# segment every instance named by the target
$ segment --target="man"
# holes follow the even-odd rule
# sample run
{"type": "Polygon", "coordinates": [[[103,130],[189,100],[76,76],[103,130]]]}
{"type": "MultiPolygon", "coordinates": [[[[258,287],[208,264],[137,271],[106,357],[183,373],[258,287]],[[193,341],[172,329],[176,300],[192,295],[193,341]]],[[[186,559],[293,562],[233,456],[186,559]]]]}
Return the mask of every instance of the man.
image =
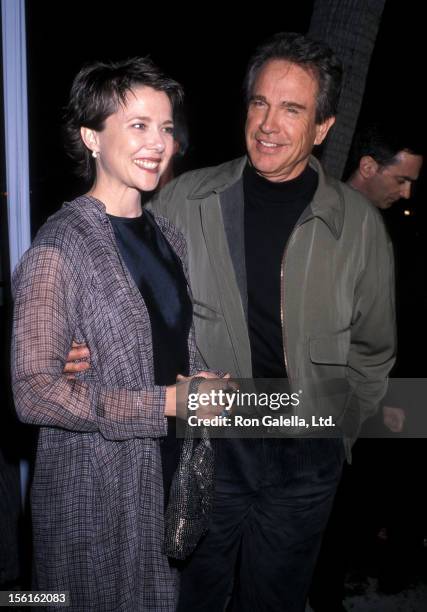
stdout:
{"type": "Polygon", "coordinates": [[[347,183],[360,192],[378,208],[382,210],[389,209],[397,200],[410,198],[412,186],[418,178],[423,161],[420,149],[413,143],[409,143],[409,138],[396,132],[394,124],[387,133],[380,126],[369,126],[356,135],[353,151],[353,157],[356,166],[347,183]]]}
{"type": "MultiPolygon", "coordinates": [[[[351,158],[355,167],[347,182],[352,187],[360,192],[380,210],[384,211],[389,209],[395,203],[402,199],[410,199],[413,186],[418,179],[423,163],[423,155],[421,146],[414,137],[409,135],[407,126],[399,129],[393,121],[393,126],[388,126],[377,124],[367,126],[356,134],[352,149],[351,158]]],[[[397,433],[401,431],[403,427],[405,416],[404,409],[383,405],[383,416],[384,424],[392,431],[397,433]]]]}
{"type": "MultiPolygon", "coordinates": [[[[392,126],[387,127],[378,123],[366,126],[356,134],[350,158],[353,164],[353,170],[347,182],[352,187],[360,192],[380,210],[385,211],[401,199],[408,200],[411,196],[412,188],[419,176],[423,162],[423,156],[420,144],[414,137],[409,135],[405,129],[400,128],[393,122],[392,126]]],[[[383,416],[384,424],[392,431],[397,433],[402,430],[405,417],[405,412],[401,408],[384,405],[383,410],[383,416]]]]}
{"type": "Polygon", "coordinates": [[[342,439],[288,439],[222,440],[216,449],[216,491],[210,529],[182,570],[179,611],[222,611],[233,584],[232,610],[276,610],[291,612],[303,610],[311,575],[342,467],[345,447],[348,455],[362,419],[374,411],[386,388],[386,377],[394,359],[394,334],[391,255],[387,237],[378,214],[359,194],[325,176],[319,163],[310,156],[313,146],[321,144],[334,122],[341,82],[341,65],[327,47],[298,34],[280,33],[258,48],[249,65],[246,82],[248,108],[245,132],[248,157],[182,175],[163,189],[151,204],[156,211],[169,217],[184,233],[188,242],[189,269],[194,301],[194,315],[198,348],[208,366],[241,377],[269,378],[288,377],[293,391],[315,389],[312,411],[332,414],[340,424],[342,439]]]}
{"type": "MultiPolygon", "coordinates": [[[[425,455],[425,441],[421,439],[377,440],[361,439],[358,444],[351,489],[362,498],[371,500],[369,513],[360,506],[359,524],[365,527],[365,534],[361,529],[357,544],[369,546],[368,538],[379,532],[385,552],[378,564],[378,589],[387,593],[396,593],[407,587],[418,572],[422,548],[425,508],[419,486],[419,468],[423,463],[425,455]],[[371,463],[376,457],[374,470],[371,463]],[[365,484],[363,492],[361,484],[363,480],[365,484]]],[[[402,198],[406,200],[412,197],[412,188],[419,177],[423,163],[425,146],[418,125],[415,129],[406,121],[399,126],[394,119],[389,125],[383,123],[366,127],[358,133],[355,139],[352,158],[356,168],[347,182],[367,197],[378,208],[385,213],[384,217],[387,222],[387,210],[402,198]]],[[[425,433],[424,405],[425,391],[421,380],[408,380],[404,387],[401,377],[413,377],[424,375],[421,357],[420,365],[423,374],[417,374],[414,338],[423,346],[416,312],[422,312],[422,304],[417,293],[418,287],[423,285],[423,273],[408,273],[408,266],[413,267],[413,252],[408,245],[401,241],[403,218],[391,234],[395,237],[397,259],[401,273],[398,277],[399,348],[398,363],[392,374],[399,378],[391,383],[382,408],[384,426],[395,433],[405,432],[403,437],[425,433]],[[408,304],[407,295],[411,296],[408,304]]]]}
{"type": "MultiPolygon", "coordinates": [[[[401,495],[404,490],[410,491],[408,484],[404,485],[399,475],[403,474],[406,481],[413,470],[413,464],[408,471],[402,471],[403,465],[409,465],[404,457],[409,454],[406,446],[404,455],[400,452],[403,441],[399,441],[399,449],[390,445],[390,440],[383,442],[371,439],[361,439],[356,446],[355,461],[352,467],[344,472],[322,545],[310,591],[310,603],[314,612],[337,612],[345,609],[343,603],[345,574],[348,566],[344,541],[348,550],[352,539],[354,548],[363,549],[366,559],[372,536],[379,528],[378,521],[388,520],[390,513],[393,518],[395,530],[401,538],[401,545],[391,547],[392,541],[389,536],[389,556],[394,564],[393,587],[398,592],[402,583],[402,564],[396,564],[397,552],[401,554],[401,559],[408,566],[408,555],[402,555],[403,543],[407,537],[401,537],[404,530],[408,530],[407,512],[402,506],[408,507],[408,495],[401,495]],[[398,513],[387,511],[384,498],[393,499],[392,508],[401,507],[398,513]],[[357,518],[358,528],[349,535],[351,517],[357,518]],[[378,509],[383,505],[382,513],[378,509]]],[[[394,123],[389,126],[380,123],[367,125],[356,134],[350,157],[351,172],[347,184],[364,195],[378,210],[385,211],[401,199],[410,199],[413,185],[418,179],[423,162],[422,147],[410,132],[406,124],[400,128],[394,123]]],[[[400,433],[405,425],[405,409],[401,406],[384,404],[382,408],[383,425],[391,432],[400,433]]],[[[382,425],[374,420],[366,429],[374,428],[381,437],[382,425]]],[[[400,391],[402,405],[407,404],[404,395],[407,389],[400,391]]],[[[384,581],[380,573],[380,587],[384,581]]]]}

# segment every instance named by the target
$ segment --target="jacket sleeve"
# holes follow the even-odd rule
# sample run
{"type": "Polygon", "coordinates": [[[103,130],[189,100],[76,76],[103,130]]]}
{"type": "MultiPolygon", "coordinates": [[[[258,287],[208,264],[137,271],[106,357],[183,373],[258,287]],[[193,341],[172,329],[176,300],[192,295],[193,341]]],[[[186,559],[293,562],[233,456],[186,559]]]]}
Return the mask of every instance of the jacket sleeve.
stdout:
{"type": "Polygon", "coordinates": [[[370,217],[367,222],[372,231],[367,249],[363,255],[364,259],[361,272],[355,290],[351,334],[351,341],[348,362],[348,380],[353,391],[353,402],[356,401],[361,422],[375,413],[387,389],[387,377],[395,361],[396,346],[395,291],[393,249],[382,221],[376,211],[372,211],[374,219],[370,217]]]}
{"type": "Polygon", "coordinates": [[[42,426],[50,426],[84,432],[99,431],[107,439],[118,440],[136,437],[156,437],[166,435],[167,425],[164,415],[165,387],[149,387],[138,390],[130,390],[123,388],[107,388],[95,381],[84,382],[67,378],[62,372],[74,334],[75,327],[73,316],[76,311],[80,288],[64,253],[58,247],[42,245],[30,248],[16,270],[13,281],[15,297],[12,346],[12,382],[16,409],[21,421],[42,426]]]}
{"type": "MultiPolygon", "coordinates": [[[[189,375],[192,376],[201,371],[210,371],[214,373],[219,377],[223,377],[225,373],[221,370],[213,370],[208,367],[196,345],[194,324],[193,321],[190,330],[188,342],[189,352],[189,375]]],[[[188,254],[186,241],[183,235],[179,233],[181,239],[179,248],[177,251],[182,263],[185,276],[190,288],[190,294],[192,298],[191,285],[189,277],[188,264],[188,254]]]]}

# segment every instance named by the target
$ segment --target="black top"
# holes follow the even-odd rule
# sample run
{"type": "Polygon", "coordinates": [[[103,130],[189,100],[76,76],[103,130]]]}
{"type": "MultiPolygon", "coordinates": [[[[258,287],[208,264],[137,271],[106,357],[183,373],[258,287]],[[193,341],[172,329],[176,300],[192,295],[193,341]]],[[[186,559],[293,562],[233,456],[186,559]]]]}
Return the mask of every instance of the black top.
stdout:
{"type": "Polygon", "coordinates": [[[140,291],[148,310],[151,325],[155,381],[156,385],[175,385],[177,374],[189,375],[188,337],[192,318],[192,305],[187,290],[187,284],[181,262],[163,235],[152,216],[147,210],[138,218],[125,218],[109,215],[114,231],[118,247],[127,267],[140,291]]]}
{"type": "Polygon", "coordinates": [[[282,182],[272,182],[260,176],[251,166],[246,165],[243,175],[243,181],[245,208],[244,217],[245,252],[248,298],[248,322],[252,359],[253,378],[277,378],[286,377],[283,347],[281,316],[281,264],[287,242],[301,214],[311,201],[316,190],[318,181],[317,173],[308,166],[297,178],[282,182]]]}

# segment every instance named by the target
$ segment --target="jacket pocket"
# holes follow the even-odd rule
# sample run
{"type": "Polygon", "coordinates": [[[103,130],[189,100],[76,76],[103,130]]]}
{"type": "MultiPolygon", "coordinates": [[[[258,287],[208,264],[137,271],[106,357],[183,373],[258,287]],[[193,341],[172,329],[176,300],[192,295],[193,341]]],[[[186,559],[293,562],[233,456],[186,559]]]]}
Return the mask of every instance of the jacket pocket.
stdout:
{"type": "Polygon", "coordinates": [[[309,339],[309,349],[310,359],[312,363],[319,364],[345,366],[348,362],[348,356],[350,345],[351,334],[350,329],[333,334],[316,336],[309,339]]]}
{"type": "Polygon", "coordinates": [[[223,318],[221,313],[220,313],[210,306],[202,302],[193,299],[193,311],[194,317],[201,319],[214,321],[223,318]]]}
{"type": "MultiPolygon", "coordinates": [[[[332,334],[313,337],[309,339],[309,352],[311,362],[316,365],[316,373],[321,380],[318,384],[320,389],[324,385],[322,396],[324,412],[334,415],[336,422],[345,438],[351,438],[356,437],[360,427],[360,410],[358,401],[351,389],[346,376],[346,369],[350,347],[351,337],[351,330],[345,330],[332,334]]],[[[351,456],[347,447],[347,459],[351,456]]]]}

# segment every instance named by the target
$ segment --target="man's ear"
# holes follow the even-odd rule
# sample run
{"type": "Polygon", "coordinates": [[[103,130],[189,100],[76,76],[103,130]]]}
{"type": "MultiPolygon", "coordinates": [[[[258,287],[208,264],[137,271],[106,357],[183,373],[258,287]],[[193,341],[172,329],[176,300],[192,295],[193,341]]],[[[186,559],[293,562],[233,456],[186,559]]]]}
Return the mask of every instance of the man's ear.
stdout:
{"type": "Polygon", "coordinates": [[[320,145],[325,138],[328,132],[335,122],[335,117],[331,117],[327,119],[322,123],[316,125],[316,137],[313,145],[320,145]]]}
{"type": "Polygon", "coordinates": [[[375,175],[378,171],[379,165],[374,158],[369,155],[365,155],[367,156],[362,156],[359,162],[359,171],[360,175],[364,178],[370,178],[375,175]]]}
{"type": "Polygon", "coordinates": [[[85,127],[81,127],[80,130],[81,137],[85,145],[90,151],[99,153],[98,135],[96,131],[92,129],[85,127]]]}

